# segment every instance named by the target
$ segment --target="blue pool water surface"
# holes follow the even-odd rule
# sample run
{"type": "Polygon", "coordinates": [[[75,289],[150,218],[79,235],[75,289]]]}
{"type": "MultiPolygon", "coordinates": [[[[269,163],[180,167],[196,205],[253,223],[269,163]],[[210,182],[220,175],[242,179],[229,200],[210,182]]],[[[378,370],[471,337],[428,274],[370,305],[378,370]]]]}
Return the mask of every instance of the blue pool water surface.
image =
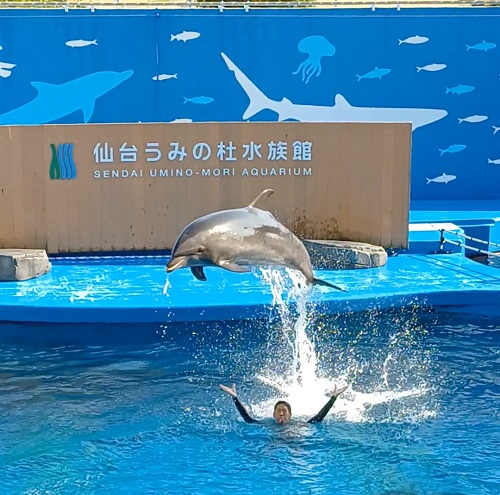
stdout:
{"type": "Polygon", "coordinates": [[[378,313],[373,311],[339,316],[310,315],[306,330],[314,349],[301,374],[302,383],[290,383],[294,353],[286,339],[298,334],[283,333],[280,319],[229,323],[143,324],[0,324],[0,494],[66,494],[304,494],[379,495],[389,493],[425,495],[495,495],[500,493],[500,343],[500,318],[444,314],[417,308],[378,313]],[[347,383],[351,385],[321,425],[307,425],[300,421],[313,415],[327,399],[322,393],[326,384],[347,383]],[[242,421],[229,397],[217,385],[235,382],[241,399],[256,417],[264,417],[264,425],[249,425],[242,421]],[[268,420],[273,401],[285,397],[292,403],[293,423],[279,427],[268,420]]]}

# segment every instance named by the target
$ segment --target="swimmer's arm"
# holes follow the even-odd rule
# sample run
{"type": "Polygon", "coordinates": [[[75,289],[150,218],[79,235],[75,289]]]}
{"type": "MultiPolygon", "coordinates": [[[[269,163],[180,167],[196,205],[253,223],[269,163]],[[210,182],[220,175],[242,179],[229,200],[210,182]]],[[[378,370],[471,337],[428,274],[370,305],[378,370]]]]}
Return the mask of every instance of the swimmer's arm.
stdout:
{"type": "Polygon", "coordinates": [[[314,417],[309,420],[308,419],[308,423],[317,423],[322,422],[332,407],[336,399],[336,396],[332,396],[329,400],[323,407],[314,417]]]}
{"type": "Polygon", "coordinates": [[[331,396],[329,400],[317,414],[307,422],[310,423],[317,423],[322,422],[332,407],[334,403],[338,396],[346,390],[348,386],[345,386],[339,389],[335,386],[334,390],[330,392],[331,396]]]}
{"type": "Polygon", "coordinates": [[[235,403],[236,407],[246,423],[258,423],[258,421],[251,417],[248,413],[243,405],[236,396],[232,397],[234,403],[235,403]]]}
{"type": "Polygon", "coordinates": [[[240,414],[243,418],[246,423],[258,423],[259,421],[252,418],[248,413],[243,405],[237,397],[236,390],[236,385],[233,383],[231,388],[220,384],[220,388],[231,396],[236,407],[240,414]]]}

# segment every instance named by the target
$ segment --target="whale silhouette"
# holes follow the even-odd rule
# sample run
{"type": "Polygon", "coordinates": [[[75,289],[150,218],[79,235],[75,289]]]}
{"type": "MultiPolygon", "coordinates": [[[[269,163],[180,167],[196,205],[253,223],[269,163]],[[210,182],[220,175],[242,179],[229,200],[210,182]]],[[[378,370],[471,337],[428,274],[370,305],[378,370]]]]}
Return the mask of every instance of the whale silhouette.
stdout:
{"type": "Polygon", "coordinates": [[[71,114],[78,110],[82,110],[84,123],[88,123],[94,111],[95,100],[113,89],[124,81],[132,76],[133,70],[129,70],[122,72],[106,71],[90,74],[63,84],[55,84],[36,82],[31,83],[38,91],[38,95],[32,100],[22,106],[0,115],[0,125],[35,125],[49,123],[71,114]]]}
{"type": "Polygon", "coordinates": [[[298,105],[285,98],[280,101],[271,100],[221,51],[221,55],[230,71],[234,73],[237,81],[250,99],[249,105],[242,117],[244,121],[263,110],[272,110],[278,114],[278,122],[291,119],[303,122],[412,122],[412,130],[436,122],[449,114],[446,110],[436,109],[406,108],[362,107],[356,107],[349,104],[345,97],[340,94],[335,95],[335,106],[298,105]]]}

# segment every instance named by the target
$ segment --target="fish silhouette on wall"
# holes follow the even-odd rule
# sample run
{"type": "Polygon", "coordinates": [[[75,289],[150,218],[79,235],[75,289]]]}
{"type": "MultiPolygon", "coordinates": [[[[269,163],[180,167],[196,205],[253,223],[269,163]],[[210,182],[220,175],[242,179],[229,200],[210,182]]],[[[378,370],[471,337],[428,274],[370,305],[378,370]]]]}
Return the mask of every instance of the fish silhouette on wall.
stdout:
{"type": "Polygon", "coordinates": [[[132,76],[133,70],[129,70],[121,72],[107,71],[94,73],[62,84],[53,84],[41,82],[34,82],[30,83],[38,90],[38,95],[32,100],[22,106],[0,115],[0,125],[33,125],[49,123],[71,114],[78,110],[82,110],[84,123],[88,123],[94,111],[96,99],[107,93],[132,76]]]}
{"type": "Polygon", "coordinates": [[[444,173],[440,176],[438,176],[430,179],[426,177],[427,183],[427,184],[432,183],[442,183],[447,184],[452,181],[458,178],[457,177],[457,176],[444,173]]]}
{"type": "Polygon", "coordinates": [[[65,45],[70,47],[73,48],[80,48],[89,46],[94,45],[98,46],[97,39],[91,40],[87,40],[79,39],[77,40],[70,40],[65,43],[65,45]]]}
{"type": "Polygon", "coordinates": [[[483,41],[484,42],[473,45],[466,45],[467,47],[467,51],[472,49],[473,50],[484,51],[486,52],[496,47],[496,43],[487,42],[483,40],[483,41]]]}
{"type": "Polygon", "coordinates": [[[352,106],[341,93],[335,96],[335,106],[323,106],[295,104],[286,98],[279,101],[271,100],[242,72],[226,54],[220,53],[230,71],[234,73],[236,79],[249,98],[250,102],[248,107],[243,114],[244,121],[263,110],[272,110],[278,114],[278,121],[293,119],[302,122],[411,122],[413,129],[433,123],[447,116],[447,111],[439,109],[408,108],[360,107],[352,106]]]}

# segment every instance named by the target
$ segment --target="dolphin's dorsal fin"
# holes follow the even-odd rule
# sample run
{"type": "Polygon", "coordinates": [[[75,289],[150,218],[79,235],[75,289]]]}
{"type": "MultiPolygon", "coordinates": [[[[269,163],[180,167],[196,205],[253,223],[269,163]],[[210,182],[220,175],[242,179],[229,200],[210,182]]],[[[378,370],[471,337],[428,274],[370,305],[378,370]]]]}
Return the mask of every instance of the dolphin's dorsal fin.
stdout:
{"type": "Polygon", "coordinates": [[[349,107],[351,106],[347,101],[344,96],[340,95],[342,94],[337,94],[335,97],[335,106],[345,107],[349,107]]]}
{"type": "Polygon", "coordinates": [[[32,82],[31,85],[37,89],[39,93],[52,91],[59,86],[50,83],[40,82],[32,82]]]}
{"type": "Polygon", "coordinates": [[[254,207],[254,206],[261,197],[265,196],[267,197],[274,193],[274,190],[272,189],[267,189],[263,191],[247,206],[250,208],[254,207]]]}

